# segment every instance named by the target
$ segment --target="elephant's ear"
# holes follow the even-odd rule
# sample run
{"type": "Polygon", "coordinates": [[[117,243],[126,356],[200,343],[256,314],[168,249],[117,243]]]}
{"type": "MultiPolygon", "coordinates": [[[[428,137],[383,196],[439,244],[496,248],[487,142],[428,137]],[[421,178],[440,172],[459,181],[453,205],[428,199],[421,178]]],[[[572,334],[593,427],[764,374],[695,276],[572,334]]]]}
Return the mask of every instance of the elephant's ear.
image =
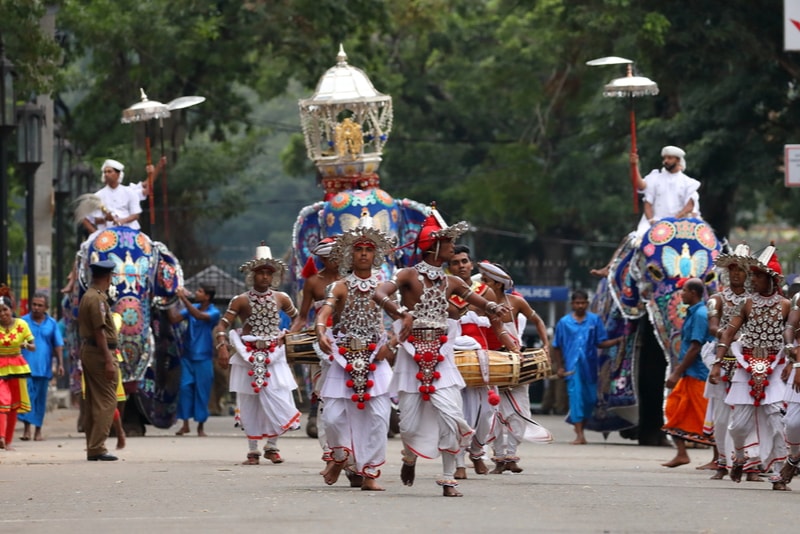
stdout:
{"type": "Polygon", "coordinates": [[[298,291],[302,289],[303,279],[301,272],[308,260],[312,256],[311,252],[323,237],[322,232],[322,223],[320,219],[325,203],[321,201],[305,207],[300,211],[293,227],[292,248],[292,256],[290,262],[289,274],[290,282],[296,283],[298,291]]]}
{"type": "MultiPolygon", "coordinates": [[[[396,200],[396,205],[400,213],[398,229],[399,246],[411,243],[415,243],[423,223],[430,213],[430,207],[413,200],[408,199],[396,200]]],[[[415,246],[409,246],[398,251],[398,263],[403,267],[407,267],[418,263],[421,258],[417,252],[415,246]]]]}

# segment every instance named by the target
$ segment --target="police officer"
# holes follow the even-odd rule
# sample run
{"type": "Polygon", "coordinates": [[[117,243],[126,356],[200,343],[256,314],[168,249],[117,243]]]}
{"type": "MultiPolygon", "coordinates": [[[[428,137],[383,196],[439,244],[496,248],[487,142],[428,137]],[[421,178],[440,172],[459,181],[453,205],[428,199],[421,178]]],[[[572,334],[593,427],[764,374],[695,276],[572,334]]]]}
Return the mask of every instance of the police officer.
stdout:
{"type": "Polygon", "coordinates": [[[85,394],[86,412],[84,418],[84,429],[86,437],[87,461],[116,461],[117,457],[108,453],[104,443],[108,437],[117,403],[116,392],[119,373],[118,364],[113,352],[117,345],[117,337],[107,294],[115,264],[109,260],[94,262],[90,266],[92,277],[91,285],[80,301],[78,318],[79,332],[82,340],[80,356],[85,384],[85,394]]]}

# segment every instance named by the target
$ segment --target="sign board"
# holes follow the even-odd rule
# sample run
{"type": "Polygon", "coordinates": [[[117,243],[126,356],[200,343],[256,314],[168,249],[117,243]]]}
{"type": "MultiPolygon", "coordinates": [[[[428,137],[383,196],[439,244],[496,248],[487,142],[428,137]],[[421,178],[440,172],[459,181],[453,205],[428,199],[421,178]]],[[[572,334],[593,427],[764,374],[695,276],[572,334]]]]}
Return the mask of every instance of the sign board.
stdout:
{"type": "Polygon", "coordinates": [[[36,285],[35,292],[42,291],[49,291],[51,281],[52,251],[50,246],[36,245],[35,250],[36,257],[35,264],[35,271],[36,285]]]}
{"type": "Polygon", "coordinates": [[[796,51],[800,50],[800,0],[784,0],[784,50],[789,51],[796,51]]]}
{"type": "Polygon", "coordinates": [[[559,302],[567,301],[569,298],[569,288],[565,286],[515,286],[514,289],[527,300],[534,301],[559,302]]]}
{"type": "Polygon", "coordinates": [[[800,145],[796,144],[784,145],[784,158],[785,180],[785,187],[800,187],[800,145]]]}

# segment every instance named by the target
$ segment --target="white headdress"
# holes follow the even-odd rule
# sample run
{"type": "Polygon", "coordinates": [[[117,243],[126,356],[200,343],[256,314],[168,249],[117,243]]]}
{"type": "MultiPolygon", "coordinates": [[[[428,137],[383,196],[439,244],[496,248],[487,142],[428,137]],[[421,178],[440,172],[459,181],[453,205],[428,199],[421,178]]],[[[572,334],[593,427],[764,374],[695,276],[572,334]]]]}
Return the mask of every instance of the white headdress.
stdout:
{"type": "Polygon", "coordinates": [[[674,146],[666,146],[662,148],[661,155],[662,157],[667,156],[672,156],[680,158],[680,165],[683,171],[687,170],[686,169],[685,151],[678,147],[674,146]]]}
{"type": "Polygon", "coordinates": [[[120,172],[120,183],[122,183],[124,176],[124,166],[121,162],[111,159],[106,159],[103,163],[100,170],[101,178],[103,180],[103,171],[106,167],[110,167],[120,172]]]}
{"type": "Polygon", "coordinates": [[[483,261],[478,264],[478,269],[481,274],[494,281],[503,284],[504,289],[507,290],[511,289],[514,285],[513,280],[508,273],[498,266],[488,261],[483,261]]]}
{"type": "Polygon", "coordinates": [[[275,288],[280,285],[285,268],[285,264],[281,260],[272,258],[270,247],[266,246],[262,240],[260,247],[256,247],[256,253],[254,258],[240,266],[240,271],[246,273],[246,281],[248,285],[252,285],[253,272],[263,267],[269,268],[273,270],[272,287],[275,288]]]}

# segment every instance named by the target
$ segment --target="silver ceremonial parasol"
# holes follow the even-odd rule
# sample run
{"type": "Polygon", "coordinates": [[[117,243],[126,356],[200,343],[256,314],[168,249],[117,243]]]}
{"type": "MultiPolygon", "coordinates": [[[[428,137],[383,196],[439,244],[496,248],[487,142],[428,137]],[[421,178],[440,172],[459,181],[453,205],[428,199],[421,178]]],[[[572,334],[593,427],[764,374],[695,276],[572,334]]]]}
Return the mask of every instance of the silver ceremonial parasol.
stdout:
{"type": "Polygon", "coordinates": [[[171,101],[166,104],[167,109],[170,111],[187,108],[203,102],[207,99],[201,96],[183,96],[175,99],[171,101]]]}
{"type": "Polygon", "coordinates": [[[169,117],[170,113],[168,106],[159,102],[149,100],[143,89],[140,87],[141,100],[127,109],[123,110],[122,114],[121,123],[143,122],[151,119],[159,119],[169,117]]]}
{"type": "MultiPolygon", "coordinates": [[[[657,84],[648,78],[633,75],[632,60],[614,56],[610,56],[589,61],[585,64],[592,66],[601,66],[621,64],[627,64],[626,76],[614,79],[604,86],[603,97],[621,97],[628,98],[630,109],[631,153],[635,153],[637,149],[635,112],[633,102],[634,97],[658,95],[659,90],[657,84]]],[[[634,214],[639,212],[637,190],[635,177],[636,169],[636,164],[631,162],[631,178],[633,189],[634,214]]]]}

